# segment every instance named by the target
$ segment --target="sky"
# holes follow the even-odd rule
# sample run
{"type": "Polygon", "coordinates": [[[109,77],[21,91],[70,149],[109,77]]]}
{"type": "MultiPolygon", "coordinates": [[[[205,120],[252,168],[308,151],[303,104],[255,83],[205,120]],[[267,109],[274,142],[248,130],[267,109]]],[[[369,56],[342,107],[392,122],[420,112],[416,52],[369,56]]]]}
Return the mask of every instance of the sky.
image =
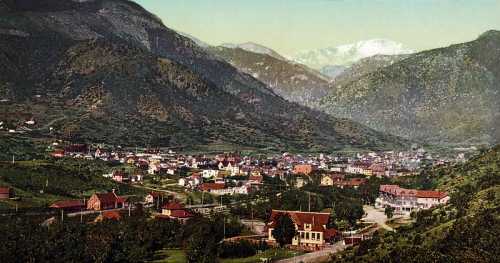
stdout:
{"type": "Polygon", "coordinates": [[[270,47],[284,55],[292,55],[300,51],[330,47],[371,39],[388,39],[403,43],[406,48],[417,50],[425,50],[473,40],[486,31],[492,29],[500,30],[500,0],[134,0],[161,18],[166,26],[194,36],[210,44],[255,42],[270,47]]]}

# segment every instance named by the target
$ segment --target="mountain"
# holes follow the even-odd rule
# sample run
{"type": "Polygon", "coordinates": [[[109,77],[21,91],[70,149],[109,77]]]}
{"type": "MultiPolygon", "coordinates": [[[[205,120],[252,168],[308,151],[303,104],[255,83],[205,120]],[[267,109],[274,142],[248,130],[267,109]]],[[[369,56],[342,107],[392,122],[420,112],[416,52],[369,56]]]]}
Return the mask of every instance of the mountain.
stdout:
{"type": "Polygon", "coordinates": [[[265,83],[279,95],[290,101],[297,102],[303,105],[313,106],[316,101],[327,94],[329,89],[329,79],[318,72],[303,65],[286,60],[278,59],[273,56],[267,54],[257,53],[240,48],[228,48],[220,46],[210,49],[211,53],[230,63],[231,65],[265,83]]]}
{"type": "Polygon", "coordinates": [[[6,126],[38,137],[53,136],[74,140],[124,145],[162,146],[191,148],[201,146],[228,146],[299,150],[321,150],[351,147],[390,147],[401,144],[401,140],[391,136],[387,136],[350,121],[333,117],[289,102],[277,95],[263,83],[240,71],[206,51],[187,38],[164,26],[160,20],[132,1],[114,0],[61,1],[57,0],[3,0],[8,9],[0,21],[0,109],[0,118],[6,126]],[[28,127],[23,123],[28,119],[34,119],[37,123],[28,127]]]}
{"type": "Polygon", "coordinates": [[[377,233],[373,238],[362,243],[358,247],[340,254],[330,262],[386,262],[390,263],[403,262],[457,262],[461,263],[474,262],[497,262],[500,255],[500,246],[497,239],[500,233],[500,147],[496,146],[465,163],[451,167],[442,167],[429,171],[419,176],[435,182],[438,188],[447,191],[451,198],[449,204],[429,210],[423,210],[415,215],[414,222],[407,226],[402,226],[394,233],[377,233]]]}
{"type": "Polygon", "coordinates": [[[338,86],[344,85],[348,83],[356,80],[365,75],[384,67],[389,66],[408,57],[410,55],[375,55],[375,56],[364,58],[354,63],[350,66],[341,71],[335,78],[335,84],[338,86]]]}
{"type": "Polygon", "coordinates": [[[177,31],[177,33],[185,37],[190,39],[191,40],[200,47],[205,48],[209,48],[210,46],[210,45],[196,37],[190,34],[182,32],[177,31]]]}
{"type": "Polygon", "coordinates": [[[500,111],[500,31],[489,31],[474,41],[410,55],[400,60],[373,71],[369,70],[364,75],[346,78],[348,81],[337,82],[330,95],[321,101],[325,110],[337,116],[353,119],[381,131],[425,142],[458,144],[481,143],[493,144],[499,141],[500,111]]]}
{"type": "Polygon", "coordinates": [[[377,55],[396,55],[413,53],[413,51],[407,48],[402,44],[391,40],[381,39],[373,39],[358,42],[356,43],[321,49],[300,52],[293,57],[293,60],[297,62],[319,70],[326,66],[337,65],[347,66],[356,62],[361,59],[377,55]]]}
{"type": "Polygon", "coordinates": [[[337,65],[327,65],[329,66],[325,66],[320,69],[321,74],[322,74],[329,77],[329,78],[334,79],[343,73],[349,67],[337,65]]]}
{"type": "Polygon", "coordinates": [[[247,42],[247,43],[240,44],[236,44],[226,43],[221,45],[221,47],[229,48],[234,49],[238,48],[251,52],[264,55],[268,55],[274,58],[281,60],[288,60],[282,56],[278,53],[270,48],[266,47],[262,45],[251,42],[247,42]]]}

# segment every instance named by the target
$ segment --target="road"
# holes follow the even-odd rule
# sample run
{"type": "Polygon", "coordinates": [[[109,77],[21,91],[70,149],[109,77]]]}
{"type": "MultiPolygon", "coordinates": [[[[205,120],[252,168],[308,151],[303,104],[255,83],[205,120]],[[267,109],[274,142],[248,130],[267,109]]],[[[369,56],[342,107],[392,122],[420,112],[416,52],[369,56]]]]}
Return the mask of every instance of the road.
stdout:
{"type": "Polygon", "coordinates": [[[347,246],[344,245],[342,241],[341,241],[331,245],[330,245],[322,250],[305,254],[298,256],[290,258],[277,261],[275,262],[278,263],[296,263],[300,262],[307,263],[326,262],[329,261],[330,257],[334,254],[344,250],[347,246]]]}
{"type": "Polygon", "coordinates": [[[372,206],[365,205],[363,208],[366,214],[366,216],[360,220],[367,223],[374,223],[378,225],[378,228],[382,228],[387,230],[390,231],[394,231],[394,229],[385,223],[389,220],[388,219],[384,212],[379,210],[372,206]]]}

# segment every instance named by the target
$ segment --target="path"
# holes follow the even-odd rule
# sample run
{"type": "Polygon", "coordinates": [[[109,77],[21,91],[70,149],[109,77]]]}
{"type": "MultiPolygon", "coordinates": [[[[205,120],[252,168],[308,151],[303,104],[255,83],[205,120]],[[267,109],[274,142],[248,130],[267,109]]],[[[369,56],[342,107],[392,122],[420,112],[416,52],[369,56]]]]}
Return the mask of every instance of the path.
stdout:
{"type": "Polygon", "coordinates": [[[259,235],[267,234],[266,233],[265,228],[265,224],[263,221],[259,220],[253,220],[241,219],[241,223],[248,227],[251,231],[259,235]]]}
{"type": "Polygon", "coordinates": [[[301,262],[305,263],[328,262],[331,256],[332,255],[341,251],[346,250],[344,249],[348,246],[345,246],[342,241],[341,241],[331,245],[330,245],[323,249],[319,251],[309,253],[294,257],[277,261],[275,262],[278,263],[296,263],[301,262]]]}

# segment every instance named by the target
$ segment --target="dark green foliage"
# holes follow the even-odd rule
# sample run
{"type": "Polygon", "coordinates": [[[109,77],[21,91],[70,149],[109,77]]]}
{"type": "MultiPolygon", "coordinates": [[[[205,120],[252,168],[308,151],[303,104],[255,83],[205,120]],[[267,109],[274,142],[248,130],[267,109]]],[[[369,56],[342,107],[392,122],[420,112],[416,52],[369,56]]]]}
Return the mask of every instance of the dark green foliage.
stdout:
{"type": "Polygon", "coordinates": [[[386,206],[384,212],[384,213],[387,217],[387,218],[391,219],[393,217],[394,213],[394,208],[389,206],[386,206]]]}
{"type": "Polygon", "coordinates": [[[223,229],[222,229],[208,219],[204,218],[197,218],[190,220],[184,233],[185,246],[188,262],[193,263],[205,263],[218,262],[219,245],[223,238],[223,229]]]}
{"type": "Polygon", "coordinates": [[[1,234],[0,239],[0,256],[3,262],[126,262],[144,262],[144,260],[151,259],[155,251],[167,247],[179,246],[175,238],[181,227],[179,223],[172,221],[154,221],[141,217],[128,217],[119,222],[106,220],[101,223],[91,224],[83,224],[79,222],[67,221],[63,224],[57,223],[47,228],[34,223],[24,218],[15,217],[4,221],[0,225],[1,234]]]}
{"type": "Polygon", "coordinates": [[[246,240],[242,240],[238,242],[226,242],[222,244],[221,249],[220,258],[241,258],[253,256],[259,251],[263,251],[268,249],[267,243],[263,242],[259,242],[257,245],[246,240]]]}
{"type": "Polygon", "coordinates": [[[77,198],[82,198],[84,194],[95,191],[99,192],[108,191],[115,189],[122,195],[127,194],[142,193],[144,192],[127,185],[118,183],[101,176],[112,168],[107,163],[100,161],[88,161],[77,159],[65,159],[60,160],[35,161],[21,162],[15,164],[7,163],[0,164],[0,181],[25,192],[49,194],[66,198],[66,199],[77,198]]]}
{"type": "Polygon", "coordinates": [[[297,232],[293,223],[292,219],[286,214],[281,214],[277,220],[274,228],[272,231],[272,235],[276,240],[276,242],[281,246],[279,247],[283,247],[286,245],[291,244],[293,239],[297,234],[297,232]]]}

